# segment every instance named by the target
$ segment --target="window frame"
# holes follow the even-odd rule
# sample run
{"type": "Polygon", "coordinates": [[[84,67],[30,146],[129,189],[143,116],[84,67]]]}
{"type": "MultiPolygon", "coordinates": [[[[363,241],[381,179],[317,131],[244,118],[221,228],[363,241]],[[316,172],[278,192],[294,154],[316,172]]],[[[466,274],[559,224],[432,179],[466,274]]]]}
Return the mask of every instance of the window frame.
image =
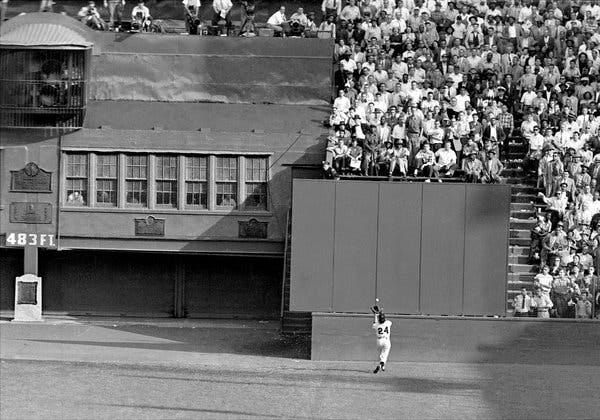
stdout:
{"type": "Polygon", "coordinates": [[[258,152],[245,154],[214,152],[130,151],[108,150],[83,150],[70,148],[62,151],[62,174],[60,178],[61,206],[67,211],[130,211],[189,214],[220,214],[229,213],[255,215],[270,215],[270,194],[269,190],[271,154],[258,152]],[[163,180],[157,160],[166,156],[173,158],[169,181],[174,183],[177,189],[171,196],[177,203],[164,205],[157,203],[157,182],[163,180]],[[74,178],[81,179],[87,186],[85,205],[67,204],[67,187],[69,180],[74,178]],[[98,202],[98,183],[109,179],[115,186],[116,204],[98,202]],[[246,201],[253,183],[265,184],[265,204],[259,207],[247,206],[246,201]],[[83,155],[87,160],[86,175],[67,176],[70,158],[74,155],[83,155]],[[225,193],[231,193],[237,202],[235,207],[217,205],[220,185],[231,185],[225,193]],[[198,196],[199,204],[188,204],[188,190],[192,184],[200,184],[200,191],[189,192],[198,196]],[[265,167],[259,169],[265,175],[254,177],[249,171],[255,171],[253,159],[262,159],[265,167]],[[107,172],[101,169],[106,166],[103,156],[115,156],[117,166],[107,172]],[[139,204],[128,202],[128,194],[145,195],[145,202],[139,204]],[[140,188],[130,192],[131,182],[141,182],[140,188]],[[189,166],[192,160],[200,164],[189,166]],[[116,171],[116,178],[109,176],[116,171]],[[222,165],[224,158],[228,164],[222,165]]]}
{"type": "MultiPolygon", "coordinates": [[[[124,175],[125,187],[125,197],[124,208],[149,208],[149,201],[150,193],[149,189],[150,181],[150,157],[148,154],[140,153],[125,153],[125,171],[124,175]],[[130,193],[129,187],[129,183],[137,183],[139,182],[142,186],[145,181],[145,188],[141,188],[139,191],[140,197],[140,203],[133,203],[129,202],[128,197],[130,193]],[[141,177],[141,168],[144,167],[140,164],[132,165],[129,164],[129,158],[139,158],[145,158],[145,178],[141,177]],[[133,168],[139,168],[140,176],[135,176],[133,172],[133,168]],[[145,190],[145,202],[141,202],[141,197],[145,190]],[[132,176],[129,175],[129,167],[132,166],[132,176]]],[[[133,195],[137,193],[137,191],[132,191],[133,195]]]]}
{"type": "Polygon", "coordinates": [[[83,207],[90,207],[90,186],[89,179],[91,171],[90,168],[90,153],[76,151],[67,155],[65,160],[64,192],[62,201],[65,206],[78,208],[83,207]],[[69,162],[69,158],[74,156],[79,156],[85,158],[85,163],[78,162],[77,166],[83,166],[84,170],[84,174],[73,175],[69,173],[71,163],[69,162]],[[82,204],[69,203],[69,191],[85,191],[85,197],[82,204]],[[77,190],[73,189],[69,189],[69,181],[73,180],[77,180],[83,183],[84,189],[77,190]]]}

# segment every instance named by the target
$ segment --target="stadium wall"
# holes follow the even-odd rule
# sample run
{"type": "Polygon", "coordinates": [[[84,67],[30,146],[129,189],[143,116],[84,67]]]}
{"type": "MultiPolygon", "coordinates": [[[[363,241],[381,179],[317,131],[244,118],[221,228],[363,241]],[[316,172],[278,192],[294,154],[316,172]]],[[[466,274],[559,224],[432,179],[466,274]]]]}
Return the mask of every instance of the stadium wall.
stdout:
{"type": "MultiPolygon", "coordinates": [[[[594,320],[518,318],[493,318],[398,316],[391,315],[387,317],[392,321],[391,334],[392,347],[389,360],[397,362],[425,362],[430,363],[445,362],[468,363],[479,362],[483,363],[538,364],[543,360],[543,364],[576,365],[600,365],[600,360],[597,356],[600,352],[600,329],[594,320]]],[[[347,314],[313,313],[311,359],[316,360],[346,360],[359,361],[378,360],[375,334],[371,327],[374,317],[364,314],[347,314]]]]}
{"type": "Polygon", "coordinates": [[[380,297],[386,313],[438,315],[505,315],[510,189],[508,185],[441,184],[311,180],[294,180],[293,203],[291,279],[290,308],[294,311],[364,313],[380,297]]]}

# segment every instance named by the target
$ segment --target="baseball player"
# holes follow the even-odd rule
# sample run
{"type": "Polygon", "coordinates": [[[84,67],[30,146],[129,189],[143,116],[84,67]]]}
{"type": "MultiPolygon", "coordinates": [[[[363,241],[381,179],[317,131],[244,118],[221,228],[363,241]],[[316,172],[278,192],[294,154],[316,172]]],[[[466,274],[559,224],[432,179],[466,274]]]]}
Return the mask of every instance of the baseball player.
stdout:
{"type": "Polygon", "coordinates": [[[376,331],[377,341],[377,346],[379,353],[379,363],[373,372],[375,374],[380,371],[378,370],[385,371],[385,367],[391,347],[390,335],[392,322],[388,320],[386,320],[385,315],[377,306],[370,308],[374,314],[374,321],[372,328],[376,331]]]}

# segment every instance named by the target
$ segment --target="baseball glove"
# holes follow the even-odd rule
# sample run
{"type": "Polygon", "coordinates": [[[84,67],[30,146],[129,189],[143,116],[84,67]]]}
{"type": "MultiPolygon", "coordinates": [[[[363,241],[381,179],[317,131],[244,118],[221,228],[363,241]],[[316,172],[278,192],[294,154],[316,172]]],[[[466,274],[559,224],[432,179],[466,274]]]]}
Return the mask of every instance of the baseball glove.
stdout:
{"type": "Polygon", "coordinates": [[[380,307],[379,309],[378,305],[375,305],[370,308],[372,313],[377,314],[380,312],[380,307]]]}

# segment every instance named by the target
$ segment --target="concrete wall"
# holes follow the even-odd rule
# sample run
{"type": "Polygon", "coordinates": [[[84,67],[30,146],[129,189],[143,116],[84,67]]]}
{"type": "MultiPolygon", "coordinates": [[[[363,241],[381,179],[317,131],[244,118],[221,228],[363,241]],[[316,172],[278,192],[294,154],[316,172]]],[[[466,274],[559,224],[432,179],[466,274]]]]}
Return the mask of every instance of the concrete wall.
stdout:
{"type": "MultiPolygon", "coordinates": [[[[498,363],[531,363],[596,365],[600,364],[600,328],[594,320],[539,320],[535,318],[480,318],[388,316],[392,322],[391,333],[392,347],[389,360],[400,362],[475,362],[498,363]]],[[[375,332],[371,327],[374,317],[363,314],[344,314],[314,313],[312,323],[312,360],[336,360],[377,361],[375,332]]]]}
{"type": "Polygon", "coordinates": [[[291,309],[297,311],[348,312],[363,313],[379,298],[386,312],[401,314],[462,315],[504,315],[507,264],[510,185],[430,184],[348,181],[294,180],[291,277],[291,309]]]}

